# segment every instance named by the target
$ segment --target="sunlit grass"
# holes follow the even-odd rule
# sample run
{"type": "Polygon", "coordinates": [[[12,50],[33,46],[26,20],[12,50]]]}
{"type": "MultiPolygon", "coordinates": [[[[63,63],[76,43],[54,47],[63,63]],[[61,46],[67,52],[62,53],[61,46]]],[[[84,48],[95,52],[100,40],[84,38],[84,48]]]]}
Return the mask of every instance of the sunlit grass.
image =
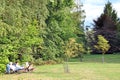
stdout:
{"type": "Polygon", "coordinates": [[[120,55],[105,55],[106,59],[106,62],[103,64],[101,61],[101,55],[86,55],[88,56],[84,56],[84,58],[83,62],[79,62],[79,59],[74,59],[70,60],[73,62],[69,62],[69,65],[70,73],[64,73],[63,64],[50,65],[36,66],[34,71],[29,73],[13,74],[5,74],[0,76],[0,80],[120,80],[120,55]]]}

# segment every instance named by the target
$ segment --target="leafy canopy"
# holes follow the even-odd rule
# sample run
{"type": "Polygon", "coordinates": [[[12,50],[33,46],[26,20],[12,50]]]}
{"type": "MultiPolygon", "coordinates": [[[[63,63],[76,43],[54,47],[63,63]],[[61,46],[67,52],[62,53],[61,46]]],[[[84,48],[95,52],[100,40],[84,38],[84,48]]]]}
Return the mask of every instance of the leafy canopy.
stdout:
{"type": "Polygon", "coordinates": [[[98,35],[98,40],[97,45],[93,46],[97,49],[100,50],[103,54],[109,50],[110,46],[108,42],[102,35],[98,35]]]}

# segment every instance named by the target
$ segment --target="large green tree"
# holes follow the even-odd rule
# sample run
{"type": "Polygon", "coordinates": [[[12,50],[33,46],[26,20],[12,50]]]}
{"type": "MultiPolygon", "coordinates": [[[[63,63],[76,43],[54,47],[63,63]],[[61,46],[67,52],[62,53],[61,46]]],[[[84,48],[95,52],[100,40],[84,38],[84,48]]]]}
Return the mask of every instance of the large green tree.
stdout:
{"type": "Polygon", "coordinates": [[[65,42],[69,40],[69,38],[73,38],[71,37],[77,38],[79,42],[83,42],[82,41],[82,40],[80,41],[80,37],[84,37],[82,36],[78,36],[79,34],[83,34],[84,36],[83,26],[80,26],[80,24],[82,24],[80,20],[81,20],[81,17],[76,15],[82,15],[79,11],[78,13],[76,12],[72,12],[72,9],[77,5],[74,2],[74,0],[68,0],[70,1],[62,0],[50,0],[47,6],[48,6],[49,14],[48,19],[46,21],[47,26],[46,28],[46,32],[47,32],[45,37],[44,38],[45,46],[46,48],[44,49],[44,53],[41,55],[46,56],[48,57],[44,57],[47,59],[54,59],[60,57],[62,57],[62,55],[64,52],[62,47],[65,42]],[[48,54],[49,56],[47,56],[48,54]]]}

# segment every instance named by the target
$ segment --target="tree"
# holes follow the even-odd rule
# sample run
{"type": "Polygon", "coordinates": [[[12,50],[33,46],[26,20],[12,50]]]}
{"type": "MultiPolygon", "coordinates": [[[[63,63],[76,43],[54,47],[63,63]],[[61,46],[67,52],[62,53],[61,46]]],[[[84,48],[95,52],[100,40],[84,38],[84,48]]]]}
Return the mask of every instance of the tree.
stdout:
{"type": "MultiPolygon", "coordinates": [[[[120,39],[118,38],[119,34],[119,31],[120,21],[117,15],[117,12],[112,8],[112,4],[108,1],[107,5],[106,3],[105,5],[103,13],[100,15],[101,16],[96,19],[98,20],[94,20],[94,29],[93,29],[95,33],[94,34],[95,40],[96,40],[98,35],[102,35],[103,36],[108,40],[111,47],[108,52],[109,53],[119,52],[120,51],[119,46],[120,42],[119,41],[120,39]]],[[[96,44],[96,42],[94,41],[91,43],[96,44]]],[[[92,52],[98,52],[94,50],[95,49],[93,48],[94,51],[92,52]]]]}
{"type": "MultiPolygon", "coordinates": [[[[45,44],[44,45],[46,50],[45,51],[42,55],[46,56],[45,58],[49,59],[53,59],[63,57],[60,55],[64,53],[64,52],[62,48],[63,44],[67,41],[68,41],[68,39],[72,37],[77,38],[78,38],[77,34],[81,34],[85,31],[82,31],[80,27],[81,23],[80,24],[81,17],[77,16],[76,18],[76,14],[75,12],[71,12],[72,10],[76,5],[74,4],[74,0],[68,0],[70,1],[62,0],[51,0],[47,2],[49,3],[48,4],[47,6],[49,11],[49,15],[47,19],[46,18],[46,22],[47,26],[45,30],[46,30],[46,35],[45,33],[44,40],[45,44]],[[49,52],[49,56],[48,54],[49,52]]],[[[79,15],[81,15],[80,12],[79,15]]],[[[81,40],[80,42],[82,42],[81,40]]]]}
{"type": "Polygon", "coordinates": [[[71,72],[69,70],[68,63],[68,59],[73,56],[75,56],[74,52],[73,48],[74,50],[74,46],[75,40],[74,38],[70,38],[68,42],[66,42],[66,45],[64,47],[64,52],[65,50],[64,55],[64,59],[66,63],[64,65],[64,69],[66,73],[71,72]]]}
{"type": "Polygon", "coordinates": [[[81,61],[82,61],[82,53],[84,52],[84,48],[83,48],[82,44],[76,42],[75,38],[69,38],[69,42],[68,40],[64,46],[64,58],[65,62],[64,67],[65,72],[67,72],[67,73],[71,71],[69,71],[68,62],[69,58],[77,56],[79,56],[81,61]]]}
{"type": "Polygon", "coordinates": [[[85,51],[85,50],[82,44],[78,43],[75,43],[75,49],[74,49],[76,54],[77,54],[80,59],[81,63],[83,60],[83,54],[85,51]]]}
{"type": "Polygon", "coordinates": [[[108,42],[102,35],[98,35],[98,38],[97,45],[94,46],[96,49],[102,52],[102,61],[104,64],[104,54],[109,50],[110,46],[108,42]]]}

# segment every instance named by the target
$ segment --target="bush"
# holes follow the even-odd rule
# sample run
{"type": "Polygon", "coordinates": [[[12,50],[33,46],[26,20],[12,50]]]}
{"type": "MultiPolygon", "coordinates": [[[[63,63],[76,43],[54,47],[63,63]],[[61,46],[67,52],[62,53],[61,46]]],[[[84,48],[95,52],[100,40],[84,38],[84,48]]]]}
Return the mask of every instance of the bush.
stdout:
{"type": "Polygon", "coordinates": [[[0,64],[0,73],[6,72],[5,71],[6,67],[5,64],[0,64]]]}
{"type": "Polygon", "coordinates": [[[23,55],[22,56],[22,62],[29,62],[27,61],[33,62],[34,60],[33,56],[31,55],[25,54],[23,55]]]}
{"type": "Polygon", "coordinates": [[[63,59],[59,58],[56,58],[55,61],[57,63],[63,63],[63,59]]]}
{"type": "Polygon", "coordinates": [[[9,61],[8,58],[4,56],[0,56],[0,73],[5,72],[6,66],[6,65],[9,61]]]}
{"type": "Polygon", "coordinates": [[[44,64],[44,60],[43,62],[42,58],[38,58],[40,59],[35,59],[33,63],[33,64],[38,65],[43,65],[44,64]]]}
{"type": "Polygon", "coordinates": [[[45,61],[45,64],[56,64],[56,61],[52,60],[49,60],[45,61]]]}

